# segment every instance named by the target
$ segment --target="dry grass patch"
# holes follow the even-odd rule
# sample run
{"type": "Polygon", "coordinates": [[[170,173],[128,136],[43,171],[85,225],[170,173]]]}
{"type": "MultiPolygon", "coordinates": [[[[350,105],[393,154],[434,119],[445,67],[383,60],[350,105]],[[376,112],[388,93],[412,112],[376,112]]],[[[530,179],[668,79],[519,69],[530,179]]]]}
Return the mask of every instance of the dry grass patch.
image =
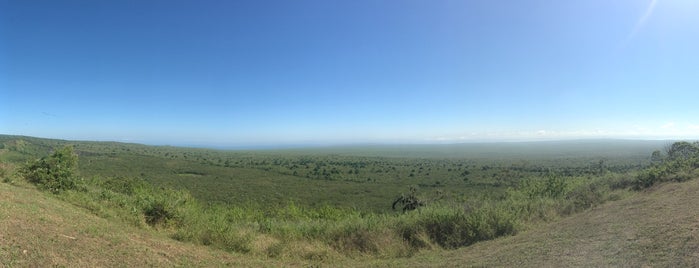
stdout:
{"type": "Polygon", "coordinates": [[[32,189],[0,183],[0,240],[0,266],[9,267],[49,267],[53,266],[80,267],[130,266],[134,267],[155,266],[220,266],[253,267],[280,266],[273,260],[257,259],[172,240],[161,234],[110,221],[96,216],[82,209],[56,199],[49,194],[32,189]]]}

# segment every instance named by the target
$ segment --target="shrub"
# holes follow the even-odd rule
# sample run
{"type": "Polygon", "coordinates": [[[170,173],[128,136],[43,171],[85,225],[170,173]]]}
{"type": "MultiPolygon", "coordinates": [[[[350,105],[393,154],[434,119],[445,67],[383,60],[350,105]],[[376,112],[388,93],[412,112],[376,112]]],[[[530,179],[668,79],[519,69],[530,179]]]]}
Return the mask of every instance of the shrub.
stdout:
{"type": "Polygon", "coordinates": [[[607,179],[606,183],[611,190],[625,189],[635,185],[635,177],[628,174],[617,174],[607,179]]]}
{"type": "Polygon", "coordinates": [[[110,178],[103,181],[102,184],[104,188],[115,192],[124,194],[129,195],[133,195],[137,190],[148,186],[145,181],[138,178],[118,177],[116,178],[110,178]]]}
{"type": "Polygon", "coordinates": [[[396,211],[397,207],[401,207],[403,212],[414,210],[425,205],[425,203],[419,199],[416,195],[417,188],[410,187],[410,193],[407,194],[403,194],[393,201],[392,205],[392,209],[396,211]]]}
{"type": "Polygon", "coordinates": [[[349,252],[354,251],[358,251],[362,253],[378,253],[380,248],[376,242],[377,234],[370,231],[364,228],[352,228],[350,229],[345,229],[339,230],[333,234],[331,234],[332,240],[331,245],[341,251],[349,252]]]}
{"type": "Polygon", "coordinates": [[[522,181],[520,185],[520,190],[524,193],[530,198],[558,198],[564,196],[568,190],[568,186],[565,180],[562,178],[554,176],[550,176],[545,179],[527,179],[522,181]]]}
{"type": "Polygon", "coordinates": [[[426,235],[421,226],[414,222],[409,223],[405,222],[402,222],[397,226],[396,230],[399,236],[408,244],[410,248],[417,250],[430,247],[430,237],[426,235]]]}
{"type": "MultiPolygon", "coordinates": [[[[660,163],[656,161],[654,165],[640,172],[636,177],[634,183],[635,189],[642,189],[650,187],[659,182],[668,181],[684,181],[696,176],[696,169],[699,168],[699,142],[690,143],[688,142],[675,142],[667,150],[668,157],[660,163]]],[[[658,151],[654,151],[651,158],[657,158],[658,151]]]]}
{"type": "Polygon", "coordinates": [[[699,143],[695,142],[696,143],[691,143],[683,141],[679,142],[674,142],[668,150],[668,158],[671,160],[681,159],[685,159],[695,157],[699,154],[699,143]]]}
{"type": "Polygon", "coordinates": [[[413,216],[405,218],[397,227],[398,234],[411,246],[418,249],[429,246],[430,242],[437,244],[441,247],[451,249],[469,245],[476,242],[516,233],[518,222],[514,213],[503,206],[487,205],[468,213],[462,209],[446,207],[432,208],[423,210],[413,216]],[[423,233],[429,238],[429,242],[424,240],[423,233]]]}
{"type": "Polygon", "coordinates": [[[652,152],[651,157],[651,163],[658,164],[656,163],[661,163],[663,162],[665,158],[662,154],[660,150],[656,150],[652,152]]]}
{"type": "Polygon", "coordinates": [[[58,193],[65,190],[73,190],[82,189],[81,181],[74,177],[77,166],[78,157],[74,152],[72,146],[65,146],[49,156],[34,160],[27,163],[19,170],[22,177],[42,189],[47,190],[53,193],[58,193]]]}
{"type": "Polygon", "coordinates": [[[604,196],[605,186],[593,182],[581,185],[575,188],[569,192],[566,196],[567,203],[562,212],[564,214],[570,214],[584,210],[590,208],[603,202],[604,200],[604,196]]]}
{"type": "Polygon", "coordinates": [[[157,200],[146,205],[146,206],[143,210],[146,222],[148,224],[152,226],[163,224],[174,217],[174,213],[170,210],[172,209],[166,207],[166,204],[160,200],[157,200]]]}
{"type": "Polygon", "coordinates": [[[8,173],[4,164],[0,163],[0,177],[4,183],[12,183],[12,180],[9,175],[8,177],[7,174],[8,173]]]}
{"type": "Polygon", "coordinates": [[[167,225],[171,223],[177,224],[181,223],[185,215],[187,209],[186,205],[189,203],[193,203],[193,198],[187,192],[168,189],[158,189],[152,186],[150,187],[139,188],[137,192],[134,193],[145,220],[148,225],[156,227],[155,226],[167,225]]]}

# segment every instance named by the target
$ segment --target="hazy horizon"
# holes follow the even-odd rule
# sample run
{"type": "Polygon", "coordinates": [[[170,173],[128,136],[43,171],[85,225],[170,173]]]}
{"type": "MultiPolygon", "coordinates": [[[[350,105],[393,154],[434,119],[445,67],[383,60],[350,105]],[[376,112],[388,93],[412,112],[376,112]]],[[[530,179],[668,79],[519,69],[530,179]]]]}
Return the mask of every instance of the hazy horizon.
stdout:
{"type": "Polygon", "coordinates": [[[274,1],[261,3],[257,1],[134,1],[103,2],[97,1],[2,1],[0,12],[0,133],[72,140],[96,140],[199,147],[244,147],[365,144],[438,144],[451,143],[607,139],[658,140],[699,139],[699,109],[693,109],[699,96],[699,1],[680,0],[645,0],[552,2],[530,0],[517,2],[495,1],[274,1]]]}
{"type": "MultiPolygon", "coordinates": [[[[149,142],[130,140],[91,139],[68,139],[0,133],[0,135],[4,135],[26,137],[44,139],[54,139],[72,142],[113,142],[131,144],[138,144],[150,146],[166,146],[222,150],[274,150],[299,149],[303,150],[308,149],[353,149],[372,148],[376,149],[415,148],[453,148],[467,146],[484,146],[491,147],[532,145],[543,146],[562,144],[567,145],[591,144],[595,145],[608,144],[620,145],[625,144],[669,144],[680,140],[670,139],[634,139],[612,138],[568,139],[524,140],[484,140],[454,141],[410,142],[358,142],[336,143],[305,142],[257,144],[253,143],[224,144],[218,143],[183,143],[149,142]]],[[[696,139],[683,139],[692,142],[696,139]]]]}

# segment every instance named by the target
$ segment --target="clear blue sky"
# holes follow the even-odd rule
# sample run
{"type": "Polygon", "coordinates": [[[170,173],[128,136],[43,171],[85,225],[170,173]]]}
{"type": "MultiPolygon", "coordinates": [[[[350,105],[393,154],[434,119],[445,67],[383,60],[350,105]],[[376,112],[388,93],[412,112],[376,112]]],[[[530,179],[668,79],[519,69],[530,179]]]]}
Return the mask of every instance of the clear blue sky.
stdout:
{"type": "Polygon", "coordinates": [[[4,1],[0,1],[0,133],[69,139],[129,141],[154,144],[235,145],[370,143],[411,143],[596,138],[699,138],[699,1],[690,0],[472,1],[327,1],[4,1]]]}

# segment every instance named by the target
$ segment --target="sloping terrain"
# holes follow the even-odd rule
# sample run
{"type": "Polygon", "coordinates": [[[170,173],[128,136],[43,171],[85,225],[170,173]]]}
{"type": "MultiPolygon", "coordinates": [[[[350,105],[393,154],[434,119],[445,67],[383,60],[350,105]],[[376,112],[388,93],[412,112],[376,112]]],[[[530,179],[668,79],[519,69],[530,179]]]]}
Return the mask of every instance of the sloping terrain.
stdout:
{"type": "MultiPolygon", "coordinates": [[[[661,266],[684,267],[699,265],[699,179],[686,182],[662,184],[622,200],[610,202],[594,209],[534,228],[514,236],[478,243],[472,246],[456,250],[438,250],[421,252],[411,258],[393,259],[356,258],[331,260],[332,266],[396,266],[403,267],[524,266],[533,267],[588,266],[592,267],[609,266],[661,266]]],[[[205,247],[175,241],[158,233],[107,220],[27,186],[0,183],[0,264],[7,267],[50,266],[92,267],[97,266],[245,266],[304,266],[308,263],[283,263],[263,257],[229,253],[205,247]]]]}
{"type": "Polygon", "coordinates": [[[603,267],[615,266],[632,267],[699,267],[699,179],[686,182],[663,184],[638,193],[631,197],[621,200],[608,203],[588,211],[526,231],[517,235],[479,243],[469,247],[452,251],[427,252],[410,259],[405,259],[388,263],[395,266],[444,267],[481,266],[532,267],[567,267],[574,266],[603,267]]]}
{"type": "Polygon", "coordinates": [[[0,183],[0,267],[108,267],[187,266],[228,266],[243,267],[279,266],[261,259],[256,260],[244,255],[237,255],[212,249],[207,247],[178,242],[162,235],[98,217],[82,209],[56,199],[49,194],[30,188],[0,183]]]}

